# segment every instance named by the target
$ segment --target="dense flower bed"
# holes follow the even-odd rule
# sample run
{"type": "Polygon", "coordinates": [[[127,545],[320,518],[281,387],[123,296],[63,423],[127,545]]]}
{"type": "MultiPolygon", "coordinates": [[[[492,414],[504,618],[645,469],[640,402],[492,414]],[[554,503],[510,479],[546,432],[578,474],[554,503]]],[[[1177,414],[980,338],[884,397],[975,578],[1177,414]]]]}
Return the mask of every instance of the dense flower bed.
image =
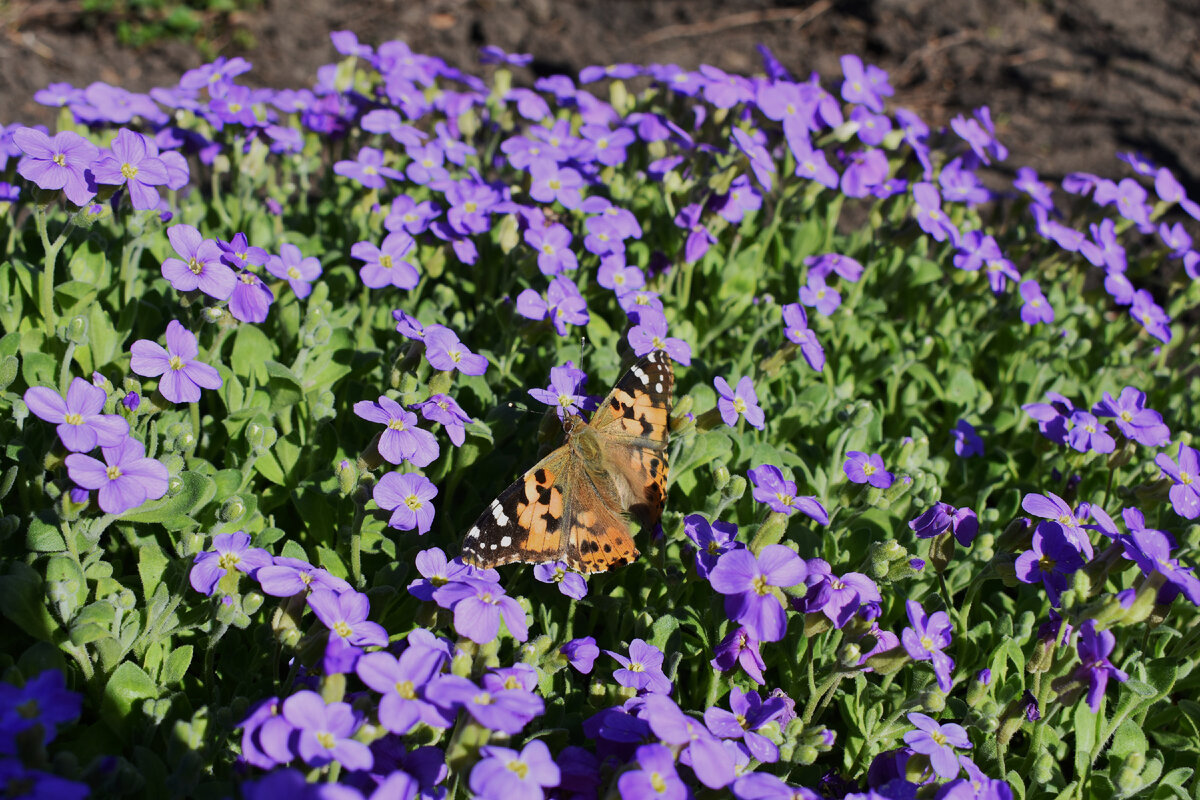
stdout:
{"type": "MultiPolygon", "coordinates": [[[[247,61],[221,58],[145,95],[104,84],[48,86],[36,100],[63,109],[56,133],[14,124],[0,130],[0,273],[2,481],[0,782],[11,796],[373,797],[894,798],[1186,796],[1198,755],[1195,664],[1200,457],[1191,445],[1196,417],[1200,257],[1187,230],[1200,211],[1169,170],[1127,153],[1128,178],[1074,174],[1052,187],[1025,166],[1001,182],[1005,152],[986,107],[938,132],[893,101],[887,73],[848,54],[840,77],[796,79],[764,48],[764,77],[621,63],[514,85],[530,58],[484,48],[486,81],[391,41],[372,48],[343,31],[332,36],[342,60],[322,69],[312,90],[259,90],[244,85],[247,61]],[[653,529],[637,531],[633,564],[585,577],[564,560],[486,570],[457,558],[474,519],[511,522],[495,495],[563,438],[634,361],[674,372],[665,514],[653,529]],[[518,406],[545,403],[541,425],[518,406]]],[[[505,537],[504,550],[537,561],[537,547],[505,537]]],[[[667,409],[669,382],[646,400],[667,409]]]]}

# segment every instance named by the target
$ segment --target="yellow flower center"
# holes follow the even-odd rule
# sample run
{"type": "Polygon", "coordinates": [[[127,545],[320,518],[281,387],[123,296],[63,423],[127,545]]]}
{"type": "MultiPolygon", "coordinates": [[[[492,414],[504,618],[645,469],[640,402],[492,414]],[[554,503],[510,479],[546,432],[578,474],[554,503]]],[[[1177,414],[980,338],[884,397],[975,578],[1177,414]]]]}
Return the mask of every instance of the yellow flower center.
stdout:
{"type": "Polygon", "coordinates": [[[735,411],[740,414],[744,414],[747,407],[744,399],[738,397],[733,400],[733,406],[735,411]]]}
{"type": "Polygon", "coordinates": [[[422,500],[414,494],[410,494],[405,500],[405,504],[411,511],[416,511],[422,508],[424,504],[422,500]]]}
{"type": "Polygon", "coordinates": [[[650,783],[655,792],[660,794],[665,792],[667,787],[666,782],[660,773],[656,772],[652,772],[650,775],[650,783]]]}
{"type": "Polygon", "coordinates": [[[348,638],[353,632],[352,627],[344,621],[338,621],[333,627],[333,632],[344,638],[348,638]]]}
{"type": "Polygon", "coordinates": [[[65,415],[64,422],[66,424],[78,426],[84,424],[84,418],[78,413],[71,412],[65,415]]]}
{"type": "Polygon", "coordinates": [[[55,164],[59,166],[65,166],[66,162],[65,154],[58,153],[53,156],[52,160],[55,164]]]}
{"type": "Polygon", "coordinates": [[[403,699],[410,700],[415,699],[414,683],[411,681],[400,681],[395,684],[395,690],[403,699]]]}
{"type": "Polygon", "coordinates": [[[541,248],[543,253],[549,255],[553,255],[555,252],[554,246],[548,243],[544,243],[541,248]]]}
{"type": "Polygon", "coordinates": [[[118,465],[112,465],[107,467],[106,474],[109,480],[115,480],[122,476],[122,473],[118,465]]]}
{"type": "Polygon", "coordinates": [[[393,418],[388,421],[387,426],[390,430],[403,431],[407,429],[403,420],[398,418],[393,418]]]}
{"type": "Polygon", "coordinates": [[[235,568],[240,561],[240,557],[234,553],[225,553],[219,557],[219,566],[227,572],[235,568]]]}
{"type": "Polygon", "coordinates": [[[1123,421],[1127,422],[1131,422],[1133,415],[1128,410],[1120,412],[1120,417],[1123,421]]]}
{"type": "Polygon", "coordinates": [[[293,266],[288,268],[287,274],[290,279],[300,279],[301,275],[297,267],[293,266]]]}
{"type": "Polygon", "coordinates": [[[632,672],[639,673],[645,672],[645,667],[642,663],[634,661],[630,665],[628,669],[632,672]]]}
{"type": "Polygon", "coordinates": [[[752,589],[761,596],[765,596],[770,592],[770,588],[764,576],[760,574],[755,577],[752,582],[752,589]]]}
{"type": "Polygon", "coordinates": [[[548,185],[553,189],[557,190],[561,188],[561,181],[556,178],[550,180],[548,185]]]}
{"type": "Polygon", "coordinates": [[[521,780],[525,779],[529,769],[527,764],[519,760],[514,760],[508,763],[507,768],[516,774],[521,780]]]}
{"type": "Polygon", "coordinates": [[[138,173],[138,169],[136,166],[126,162],[122,164],[121,173],[127,180],[131,180],[136,177],[138,173]]]}
{"type": "Polygon", "coordinates": [[[176,355],[172,355],[169,360],[169,365],[172,370],[177,371],[183,369],[184,363],[180,357],[176,355]]]}
{"type": "Polygon", "coordinates": [[[795,499],[793,495],[785,494],[781,492],[777,492],[775,496],[782,504],[789,506],[793,503],[795,499]]]}
{"type": "Polygon", "coordinates": [[[335,748],[336,744],[335,738],[330,732],[322,731],[316,737],[321,746],[326,749],[331,750],[335,748]]]}
{"type": "Polygon", "coordinates": [[[934,644],[932,640],[928,635],[923,635],[925,636],[920,637],[920,643],[926,650],[930,650],[934,649],[934,644]]]}
{"type": "Polygon", "coordinates": [[[474,697],[473,702],[479,705],[491,705],[493,702],[493,698],[489,692],[481,692],[474,697]]]}
{"type": "Polygon", "coordinates": [[[239,276],[240,281],[245,284],[253,284],[255,281],[255,276],[249,273],[245,273],[239,276]]]}
{"type": "Polygon", "coordinates": [[[195,275],[200,275],[203,271],[203,265],[194,257],[189,259],[187,265],[188,269],[195,275]]]}
{"type": "Polygon", "coordinates": [[[364,174],[369,175],[374,175],[378,174],[376,168],[372,166],[366,166],[364,169],[364,174]]]}

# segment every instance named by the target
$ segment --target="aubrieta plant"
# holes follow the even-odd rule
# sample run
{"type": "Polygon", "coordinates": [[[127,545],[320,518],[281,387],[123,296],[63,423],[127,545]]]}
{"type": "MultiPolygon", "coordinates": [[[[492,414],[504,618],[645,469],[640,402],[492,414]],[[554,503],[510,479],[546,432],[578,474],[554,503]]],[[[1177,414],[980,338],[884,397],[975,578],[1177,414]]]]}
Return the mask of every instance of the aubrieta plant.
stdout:
{"type": "Polygon", "coordinates": [[[1196,797],[1199,524],[1200,255],[1191,238],[1200,209],[1168,169],[1125,153],[1118,180],[1078,172],[1051,186],[1026,167],[1011,169],[987,107],[936,131],[895,101],[887,72],[847,54],[840,74],[797,79],[765,48],[762,76],[620,63],[515,84],[530,57],[484,48],[485,80],[393,41],[371,46],[335,32],[338,60],[309,89],[251,89],[245,59],[218,59],[144,95],[105,84],[50,86],[35,99],[62,109],[55,132],[14,124],[0,129],[0,515],[0,794],[17,797],[410,798],[1025,798],[1196,797]],[[458,559],[464,534],[494,496],[553,446],[626,367],[654,350],[675,364],[666,513],[657,529],[637,531],[638,560],[586,577],[557,562],[480,570],[458,559]],[[543,403],[541,422],[515,407],[543,403]]]}

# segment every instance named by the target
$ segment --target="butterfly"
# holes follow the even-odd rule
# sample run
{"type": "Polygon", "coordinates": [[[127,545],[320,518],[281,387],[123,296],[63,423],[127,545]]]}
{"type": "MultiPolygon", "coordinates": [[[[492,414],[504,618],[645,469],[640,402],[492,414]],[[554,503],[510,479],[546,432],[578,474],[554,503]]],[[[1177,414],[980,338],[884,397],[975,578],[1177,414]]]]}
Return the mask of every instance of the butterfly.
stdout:
{"type": "Polygon", "coordinates": [[[467,532],[462,549],[462,561],[482,569],[519,561],[529,563],[564,561],[570,569],[583,573],[600,572],[632,562],[638,555],[628,521],[633,518],[649,529],[660,521],[665,501],[668,461],[666,451],[674,381],[672,363],[664,351],[655,350],[644,356],[619,380],[588,423],[575,414],[565,419],[566,441],[502,492],[467,532]]]}

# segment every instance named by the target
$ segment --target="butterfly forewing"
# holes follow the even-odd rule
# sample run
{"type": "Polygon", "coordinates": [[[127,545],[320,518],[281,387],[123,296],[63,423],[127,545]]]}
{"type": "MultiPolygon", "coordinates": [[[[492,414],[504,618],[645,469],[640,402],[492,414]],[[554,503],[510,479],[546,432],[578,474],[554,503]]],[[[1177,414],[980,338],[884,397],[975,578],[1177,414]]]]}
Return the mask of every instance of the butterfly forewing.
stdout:
{"type": "Polygon", "coordinates": [[[464,562],[480,568],[488,568],[519,561],[538,563],[561,559],[565,543],[564,518],[566,504],[564,491],[569,447],[563,446],[554,451],[501,493],[469,530],[463,544],[462,558],[464,562]]]}
{"type": "Polygon", "coordinates": [[[668,467],[666,452],[674,379],[671,362],[664,352],[655,350],[638,361],[617,383],[586,426],[579,421],[569,427],[568,443],[556,450],[499,495],[468,532],[463,546],[462,561],[484,569],[522,560],[531,563],[565,560],[570,568],[582,572],[598,572],[633,561],[638,555],[626,517],[633,516],[648,528],[660,520],[665,500],[668,467]],[[599,457],[590,453],[598,442],[599,457]]]}

